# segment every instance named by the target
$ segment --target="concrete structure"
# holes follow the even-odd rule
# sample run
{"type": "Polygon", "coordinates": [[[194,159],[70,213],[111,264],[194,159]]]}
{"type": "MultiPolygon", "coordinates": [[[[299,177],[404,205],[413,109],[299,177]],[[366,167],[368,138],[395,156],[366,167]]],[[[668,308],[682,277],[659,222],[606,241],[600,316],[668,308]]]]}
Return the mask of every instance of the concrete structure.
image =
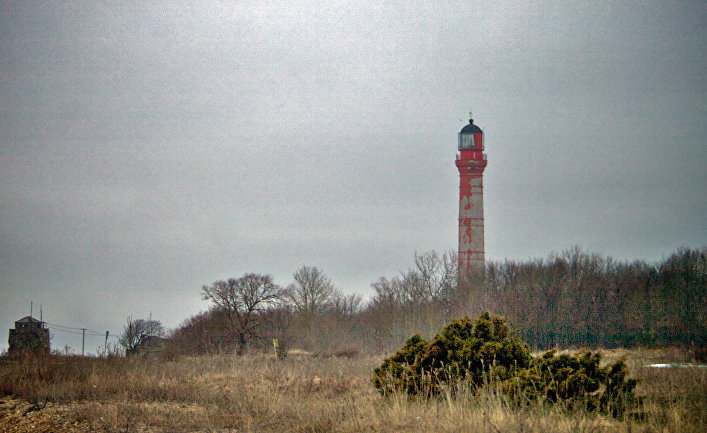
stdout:
{"type": "Polygon", "coordinates": [[[44,322],[36,319],[31,316],[27,316],[15,322],[15,329],[10,329],[8,343],[9,343],[8,354],[12,356],[19,355],[29,352],[38,353],[49,353],[50,347],[50,341],[49,330],[45,328],[44,322]]]}
{"type": "Polygon", "coordinates": [[[484,239],[483,190],[483,173],[487,163],[486,156],[484,152],[483,131],[470,119],[468,124],[458,133],[458,147],[459,153],[456,157],[456,165],[459,171],[460,179],[459,208],[459,233],[458,249],[459,271],[460,277],[467,275],[473,269],[483,271],[485,264],[484,239]]]}

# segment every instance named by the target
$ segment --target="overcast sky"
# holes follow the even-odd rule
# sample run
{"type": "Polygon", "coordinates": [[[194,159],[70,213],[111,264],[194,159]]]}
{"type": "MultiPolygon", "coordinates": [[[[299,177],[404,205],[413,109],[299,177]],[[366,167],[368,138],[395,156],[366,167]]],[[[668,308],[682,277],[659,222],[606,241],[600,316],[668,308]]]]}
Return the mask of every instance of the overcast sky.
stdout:
{"type": "MultiPolygon", "coordinates": [[[[415,251],[457,249],[458,173],[454,164],[457,132],[467,123],[469,109],[484,132],[489,163],[484,178],[487,260],[539,258],[575,245],[620,259],[660,260],[681,246],[700,247],[707,244],[706,218],[707,4],[703,1],[526,2],[496,1],[398,2],[365,6],[358,2],[290,1],[234,2],[0,2],[0,337],[0,349],[7,347],[6,330],[29,312],[31,300],[49,323],[119,334],[127,316],[155,318],[171,328],[209,306],[199,298],[201,285],[251,272],[272,274],[278,284],[288,285],[295,270],[305,264],[322,268],[342,290],[369,295],[371,282],[410,267],[415,251]]],[[[52,347],[81,350],[81,336],[55,330],[52,347]]],[[[90,336],[85,351],[92,352],[104,339],[90,336]]]]}

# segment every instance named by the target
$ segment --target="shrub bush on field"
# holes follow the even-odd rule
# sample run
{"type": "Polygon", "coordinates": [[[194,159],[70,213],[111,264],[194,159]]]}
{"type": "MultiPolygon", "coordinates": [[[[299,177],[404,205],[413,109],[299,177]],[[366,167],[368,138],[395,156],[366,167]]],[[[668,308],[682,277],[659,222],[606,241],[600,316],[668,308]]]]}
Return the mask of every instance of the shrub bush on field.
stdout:
{"type": "Polygon", "coordinates": [[[531,358],[528,346],[511,334],[502,317],[492,317],[486,313],[477,318],[475,325],[468,317],[451,323],[428,344],[420,335],[415,335],[406,341],[406,345],[390,358],[386,359],[381,367],[375,370],[374,383],[385,395],[393,391],[404,391],[411,395],[418,394],[429,395],[439,393],[439,385],[452,385],[465,380],[476,386],[482,386],[493,366],[493,375],[503,380],[513,377],[518,369],[527,368],[531,358]]]}
{"type": "Polygon", "coordinates": [[[599,410],[617,417],[622,416],[627,408],[635,407],[639,402],[633,391],[638,383],[635,379],[627,379],[628,370],[623,359],[605,367],[600,367],[601,354],[586,352],[573,355],[556,355],[554,351],[550,351],[539,357],[533,358],[527,345],[511,333],[504,318],[484,313],[473,323],[469,318],[453,321],[429,343],[418,334],[408,339],[405,345],[379,367],[374,370],[373,383],[385,397],[399,391],[412,396],[420,395],[428,397],[439,394],[442,388],[453,393],[461,387],[469,387],[472,391],[492,383],[500,384],[499,390],[509,396],[517,405],[541,402],[552,404],[562,402],[570,409],[584,409],[590,412],[599,410]]]}
{"type": "Polygon", "coordinates": [[[520,372],[518,376],[504,385],[504,390],[510,395],[529,402],[541,400],[553,404],[561,401],[570,409],[584,409],[590,412],[598,410],[603,413],[610,414],[616,417],[621,417],[627,408],[636,407],[640,402],[633,392],[637,384],[637,379],[627,379],[628,369],[624,361],[620,360],[606,367],[600,367],[601,357],[599,353],[584,352],[572,355],[564,354],[557,357],[554,349],[532,360],[529,368],[520,372]]]}

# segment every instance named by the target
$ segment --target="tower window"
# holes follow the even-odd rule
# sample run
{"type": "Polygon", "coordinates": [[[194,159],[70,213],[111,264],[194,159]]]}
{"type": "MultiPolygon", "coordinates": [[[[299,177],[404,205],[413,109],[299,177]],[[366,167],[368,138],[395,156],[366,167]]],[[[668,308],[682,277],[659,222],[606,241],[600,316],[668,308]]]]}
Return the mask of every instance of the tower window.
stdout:
{"type": "Polygon", "coordinates": [[[471,150],[475,149],[474,136],[473,134],[469,134],[459,133],[459,139],[458,150],[471,150]]]}

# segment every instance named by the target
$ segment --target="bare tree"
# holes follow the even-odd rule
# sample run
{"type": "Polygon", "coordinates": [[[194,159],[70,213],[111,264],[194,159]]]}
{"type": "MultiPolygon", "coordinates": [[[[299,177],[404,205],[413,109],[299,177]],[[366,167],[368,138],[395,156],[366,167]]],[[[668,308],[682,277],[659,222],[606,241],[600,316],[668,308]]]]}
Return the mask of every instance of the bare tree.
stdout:
{"type": "Polygon", "coordinates": [[[362,297],[358,294],[344,294],[336,289],[331,301],[331,311],[338,317],[352,317],[361,312],[362,308],[362,297]]]}
{"type": "Polygon", "coordinates": [[[330,279],[319,269],[315,267],[304,266],[298,270],[293,274],[294,282],[287,287],[287,297],[294,305],[297,312],[306,317],[312,317],[323,312],[330,306],[336,291],[330,279]]]}
{"type": "Polygon", "coordinates": [[[423,298],[427,300],[438,301],[446,303],[451,301],[455,294],[457,286],[457,270],[458,266],[456,253],[452,251],[444,252],[441,256],[435,251],[431,251],[423,254],[415,254],[415,272],[423,293],[423,298]]]}
{"type": "Polygon", "coordinates": [[[122,334],[119,338],[118,342],[125,350],[127,355],[136,353],[140,345],[150,337],[161,337],[165,336],[165,331],[163,326],[160,321],[149,319],[139,319],[133,320],[132,317],[128,317],[122,334]]]}
{"type": "Polygon", "coordinates": [[[371,303],[376,306],[390,308],[420,304],[424,299],[424,291],[418,274],[413,271],[408,271],[390,279],[382,277],[370,285],[376,291],[371,303]]]}
{"type": "Polygon", "coordinates": [[[246,273],[243,277],[236,279],[230,279],[226,281],[217,281],[208,286],[202,286],[202,297],[206,300],[210,300],[225,313],[229,321],[230,331],[238,337],[239,350],[243,350],[248,342],[254,335],[256,329],[262,324],[259,318],[259,313],[278,304],[283,296],[283,289],[274,283],[271,276],[251,273],[246,273]]]}
{"type": "Polygon", "coordinates": [[[457,287],[457,263],[456,252],[445,252],[440,256],[435,250],[422,254],[415,253],[415,267],[399,274],[401,275],[392,279],[382,278],[370,285],[376,292],[374,303],[390,305],[414,305],[434,301],[446,304],[452,301],[457,287]]]}

